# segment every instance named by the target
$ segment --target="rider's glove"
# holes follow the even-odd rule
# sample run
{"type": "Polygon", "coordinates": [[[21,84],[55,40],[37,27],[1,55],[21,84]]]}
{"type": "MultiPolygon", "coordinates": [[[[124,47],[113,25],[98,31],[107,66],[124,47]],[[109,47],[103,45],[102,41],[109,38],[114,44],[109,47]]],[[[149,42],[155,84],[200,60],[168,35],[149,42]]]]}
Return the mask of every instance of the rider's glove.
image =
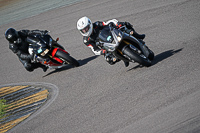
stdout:
{"type": "Polygon", "coordinates": [[[97,41],[96,44],[97,47],[102,48],[103,47],[103,43],[99,41],[97,41]]]}
{"type": "Polygon", "coordinates": [[[46,30],[44,31],[44,35],[48,34],[48,32],[50,31],[46,30]]]}
{"type": "Polygon", "coordinates": [[[108,27],[117,28],[117,26],[112,22],[111,21],[108,25],[110,26],[108,27]]]}

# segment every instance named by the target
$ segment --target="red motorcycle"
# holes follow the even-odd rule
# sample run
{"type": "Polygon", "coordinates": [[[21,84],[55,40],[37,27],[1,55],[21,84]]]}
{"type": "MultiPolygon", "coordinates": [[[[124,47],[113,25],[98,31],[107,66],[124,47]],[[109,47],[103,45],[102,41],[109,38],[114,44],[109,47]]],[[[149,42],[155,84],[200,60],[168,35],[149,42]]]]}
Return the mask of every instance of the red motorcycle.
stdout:
{"type": "Polygon", "coordinates": [[[34,54],[34,57],[33,62],[39,62],[44,65],[50,68],[57,69],[55,68],[60,68],[69,64],[75,67],[77,67],[79,66],[79,62],[77,60],[70,56],[70,54],[59,44],[56,42],[60,39],[58,37],[55,42],[50,35],[46,34],[44,35],[35,35],[27,37],[27,41],[29,44],[29,52],[30,54],[34,54]]]}

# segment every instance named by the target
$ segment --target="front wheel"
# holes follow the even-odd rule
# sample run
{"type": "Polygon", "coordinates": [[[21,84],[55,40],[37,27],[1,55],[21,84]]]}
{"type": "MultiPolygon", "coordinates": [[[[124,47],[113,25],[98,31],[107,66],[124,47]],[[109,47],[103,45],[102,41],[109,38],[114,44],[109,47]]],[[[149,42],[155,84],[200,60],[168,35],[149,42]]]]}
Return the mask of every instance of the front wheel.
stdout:
{"type": "Polygon", "coordinates": [[[123,52],[126,56],[127,56],[132,60],[133,60],[138,63],[142,65],[147,67],[151,66],[151,61],[142,54],[140,55],[134,51],[129,47],[126,47],[123,52]]]}
{"type": "Polygon", "coordinates": [[[78,67],[79,66],[79,62],[68,54],[63,51],[59,50],[58,50],[55,55],[56,56],[61,59],[68,63],[69,64],[74,65],[72,66],[78,67]]]}
{"type": "Polygon", "coordinates": [[[147,47],[147,49],[148,49],[150,54],[149,55],[148,57],[150,61],[151,59],[151,62],[154,58],[154,52],[147,47]]]}

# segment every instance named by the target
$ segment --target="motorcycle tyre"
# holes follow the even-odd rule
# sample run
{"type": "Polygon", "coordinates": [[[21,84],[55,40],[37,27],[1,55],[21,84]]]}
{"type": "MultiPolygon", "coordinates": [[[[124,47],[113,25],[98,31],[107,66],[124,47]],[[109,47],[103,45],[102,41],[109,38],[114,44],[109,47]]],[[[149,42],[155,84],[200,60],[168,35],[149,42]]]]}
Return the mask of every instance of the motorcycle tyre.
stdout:
{"type": "Polygon", "coordinates": [[[148,48],[148,49],[150,53],[148,57],[150,61],[151,59],[151,62],[154,58],[154,52],[148,48]]]}
{"type": "Polygon", "coordinates": [[[55,55],[56,57],[61,58],[65,60],[66,60],[67,64],[68,62],[69,64],[75,66],[73,67],[78,67],[80,65],[78,61],[69,55],[62,51],[58,50],[55,55]]]}
{"type": "Polygon", "coordinates": [[[138,63],[144,66],[148,67],[152,65],[150,60],[148,58],[146,59],[143,58],[132,50],[131,48],[127,47],[126,47],[123,52],[123,53],[133,60],[138,63]]]}

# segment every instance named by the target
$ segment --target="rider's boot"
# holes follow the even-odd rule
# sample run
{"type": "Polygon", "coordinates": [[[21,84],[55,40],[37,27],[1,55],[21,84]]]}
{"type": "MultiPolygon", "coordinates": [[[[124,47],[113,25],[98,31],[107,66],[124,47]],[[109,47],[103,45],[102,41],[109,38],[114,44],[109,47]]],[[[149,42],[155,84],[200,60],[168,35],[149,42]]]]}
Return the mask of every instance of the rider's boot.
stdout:
{"type": "Polygon", "coordinates": [[[142,39],[142,41],[145,37],[145,34],[138,34],[133,27],[132,29],[131,27],[132,32],[130,32],[134,37],[138,39],[142,39]]]}
{"type": "Polygon", "coordinates": [[[145,34],[138,34],[138,33],[134,31],[132,35],[137,38],[143,40],[145,38],[145,34]]]}
{"type": "Polygon", "coordinates": [[[46,72],[48,68],[47,66],[43,65],[42,68],[44,72],[46,72]]]}

